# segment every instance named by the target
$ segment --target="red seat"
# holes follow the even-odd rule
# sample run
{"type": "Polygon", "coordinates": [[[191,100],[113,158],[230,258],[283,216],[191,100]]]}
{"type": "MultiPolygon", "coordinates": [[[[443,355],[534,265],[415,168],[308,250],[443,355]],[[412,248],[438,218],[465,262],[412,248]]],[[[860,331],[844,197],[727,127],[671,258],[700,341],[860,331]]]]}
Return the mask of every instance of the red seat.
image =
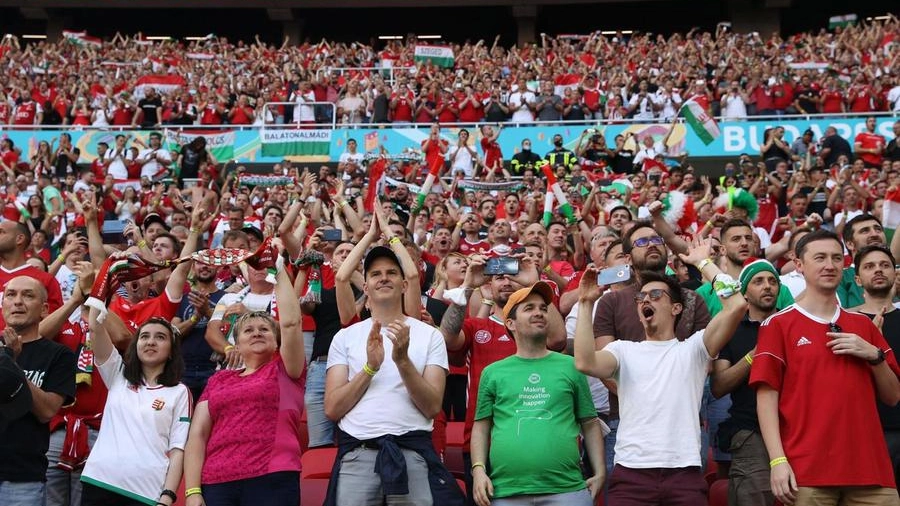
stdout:
{"type": "Polygon", "coordinates": [[[718,480],[718,477],[716,472],[707,472],[704,478],[707,483],[708,487],[711,487],[714,482],[718,480]]]}
{"type": "Polygon", "coordinates": [[[458,478],[456,480],[459,487],[463,494],[467,496],[469,494],[468,493],[464,479],[458,478]]]}
{"type": "Polygon", "coordinates": [[[457,478],[464,478],[465,474],[465,467],[462,448],[461,446],[449,446],[449,444],[444,453],[444,462],[445,466],[452,475],[457,478]]]}
{"type": "Polygon", "coordinates": [[[302,454],[301,458],[302,468],[301,477],[304,479],[330,479],[332,469],[337,453],[337,448],[329,447],[324,448],[316,448],[308,450],[302,454]]]}
{"type": "Polygon", "coordinates": [[[327,479],[308,479],[302,478],[300,484],[300,506],[322,506],[326,496],[329,480],[327,479]]]}
{"type": "Polygon", "coordinates": [[[464,444],[464,422],[448,422],[446,428],[446,439],[448,447],[462,447],[464,444]]]}
{"type": "Polygon", "coordinates": [[[719,479],[712,483],[709,489],[708,502],[709,506],[728,506],[728,487],[729,481],[726,479],[719,479]]]}

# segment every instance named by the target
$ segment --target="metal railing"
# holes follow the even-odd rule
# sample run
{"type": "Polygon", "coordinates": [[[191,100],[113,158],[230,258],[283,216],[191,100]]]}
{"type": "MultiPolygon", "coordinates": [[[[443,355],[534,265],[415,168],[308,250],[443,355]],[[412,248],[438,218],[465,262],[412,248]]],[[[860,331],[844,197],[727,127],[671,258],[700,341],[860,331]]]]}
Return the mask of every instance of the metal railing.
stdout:
{"type": "Polygon", "coordinates": [[[336,73],[339,75],[355,71],[366,73],[373,73],[378,74],[384,79],[386,76],[386,82],[393,85],[396,80],[396,73],[403,71],[408,71],[416,68],[414,67],[335,67],[333,68],[321,68],[316,70],[316,77],[318,81],[321,77],[321,75],[329,73],[333,75],[336,73]]]}
{"type": "MultiPolygon", "coordinates": [[[[264,105],[264,110],[269,111],[272,106],[283,106],[295,108],[300,107],[313,107],[314,119],[317,115],[316,107],[326,106],[330,109],[331,115],[331,121],[330,125],[321,123],[316,119],[313,124],[325,127],[335,128],[336,122],[336,113],[337,107],[335,103],[324,101],[317,101],[313,102],[266,102],[264,105]]],[[[281,125],[286,126],[307,126],[298,121],[294,121],[285,117],[284,123],[268,123],[256,126],[258,129],[271,128],[281,125]]]]}
{"type": "MultiPolygon", "coordinates": [[[[164,124],[158,127],[141,128],[128,125],[95,127],[87,125],[0,125],[0,134],[5,130],[39,130],[114,131],[155,130],[161,129],[178,130],[200,129],[205,130],[256,130],[280,126],[297,126],[292,120],[281,123],[270,123],[263,125],[232,125],[228,124],[216,125],[170,125],[164,124]]],[[[666,124],[670,122],[659,120],[644,120],[631,118],[612,120],[575,120],[516,122],[509,121],[501,122],[464,122],[442,123],[444,127],[476,128],[483,125],[501,125],[505,128],[566,125],[591,127],[598,126],[632,124],[666,124]]],[[[900,111],[881,111],[865,113],[843,113],[749,116],[744,119],[724,119],[720,116],[715,118],[717,122],[751,123],[760,122],[835,119],[857,119],[869,117],[884,118],[900,118],[900,111]]],[[[335,128],[339,126],[343,128],[429,128],[432,123],[351,123],[338,125],[336,121],[337,105],[330,102],[268,102],[264,105],[296,107],[303,105],[330,106],[332,119],[330,123],[315,123],[322,128],[335,128]]]]}

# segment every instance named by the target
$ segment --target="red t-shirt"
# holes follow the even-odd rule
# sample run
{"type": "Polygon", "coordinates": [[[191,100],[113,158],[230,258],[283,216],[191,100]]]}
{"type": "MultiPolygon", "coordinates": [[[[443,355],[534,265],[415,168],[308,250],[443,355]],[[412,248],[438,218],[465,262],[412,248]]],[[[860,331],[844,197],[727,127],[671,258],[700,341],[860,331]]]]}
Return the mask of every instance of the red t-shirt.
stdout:
{"type": "Polygon", "coordinates": [[[840,90],[824,90],[821,92],[822,104],[822,113],[838,113],[842,112],[843,95],[840,90]]]}
{"type": "Polygon", "coordinates": [[[438,107],[443,107],[439,113],[437,120],[441,123],[453,123],[457,121],[457,114],[450,107],[456,107],[452,99],[449,101],[440,100],[438,103],[438,107]]]}
{"type": "Polygon", "coordinates": [[[502,153],[498,142],[489,140],[488,138],[481,138],[481,145],[484,155],[484,164],[489,169],[493,169],[495,164],[495,163],[502,167],[502,153]]]}
{"type": "Polygon", "coordinates": [[[14,125],[34,125],[36,116],[41,107],[36,102],[30,101],[32,102],[24,102],[18,105],[15,110],[14,121],[14,125]]]}
{"type": "MultiPolygon", "coordinates": [[[[800,487],[844,486],[866,486],[895,487],[893,471],[876,406],[876,388],[871,366],[864,360],[854,357],[834,354],[828,346],[829,322],[812,316],[795,304],[763,322],[760,328],[757,349],[750,377],[750,386],[767,385],[779,392],[779,411],[781,438],[785,451],[800,487]]],[[[900,374],[896,359],[882,335],[867,317],[841,309],[835,323],[845,332],[856,333],[869,343],[885,350],[887,362],[895,374],[900,374]]]]}
{"type": "MultiPolygon", "coordinates": [[[[866,132],[860,132],[855,138],[854,143],[859,143],[863,149],[883,149],[885,145],[885,140],[883,136],[874,133],[866,132]]],[[[882,154],[862,153],[858,155],[865,163],[873,165],[880,165],[883,158],[882,154]]]]}
{"type": "Polygon", "coordinates": [[[871,90],[868,86],[853,87],[849,92],[850,94],[850,112],[870,112],[875,110],[874,105],[874,101],[875,97],[871,90]]]}
{"type": "MultiPolygon", "coordinates": [[[[39,281],[47,289],[48,295],[48,315],[63,305],[62,294],[59,284],[55,277],[46,272],[28,264],[23,265],[10,270],[0,266],[0,303],[2,303],[2,297],[6,284],[14,278],[21,276],[29,276],[39,281]]],[[[0,312],[0,330],[6,329],[6,324],[0,312]]]]}
{"type": "Polygon", "coordinates": [[[412,122],[413,116],[413,112],[412,108],[413,104],[413,98],[411,93],[403,93],[399,94],[395,93],[391,95],[391,100],[397,99],[397,104],[393,111],[392,121],[399,122],[412,122]]]}
{"type": "Polygon", "coordinates": [[[468,256],[469,255],[477,253],[484,253],[491,250],[491,245],[486,240],[482,240],[475,243],[470,243],[464,236],[460,241],[458,249],[458,252],[468,256]]]}
{"type": "MultiPolygon", "coordinates": [[[[50,431],[52,432],[63,423],[65,417],[69,414],[84,418],[87,425],[95,429],[100,429],[100,418],[96,416],[102,414],[107,398],[108,390],[102,379],[98,368],[95,364],[92,369],[90,385],[80,382],[76,386],[75,404],[63,408],[50,420],[50,431]]],[[[67,321],[55,341],[68,348],[77,354],[85,333],[89,332],[87,322],[80,321],[75,323],[67,321]]]]}
{"type": "Polygon", "coordinates": [[[462,330],[465,336],[465,342],[462,348],[457,350],[448,350],[451,361],[460,364],[465,362],[469,368],[468,398],[464,432],[464,451],[469,451],[470,440],[474,419],[480,377],[485,367],[493,363],[508,357],[516,353],[516,344],[514,339],[507,335],[506,327],[494,316],[486,319],[478,318],[465,318],[462,330]]]}
{"type": "Polygon", "coordinates": [[[159,317],[171,320],[175,315],[181,301],[171,301],[166,292],[158,296],[142,301],[136,304],[132,304],[118,296],[114,296],[108,307],[110,312],[112,312],[119,316],[129,329],[136,332],[140,325],[153,317],[159,317]]]}
{"type": "Polygon", "coordinates": [[[439,138],[436,142],[430,142],[427,140],[421,142],[421,145],[424,151],[425,155],[426,166],[425,169],[428,170],[437,163],[443,168],[444,153],[442,150],[448,146],[448,141],[439,138]],[[428,143],[427,150],[425,147],[426,143],[428,143]]]}
{"type": "Polygon", "coordinates": [[[459,122],[474,123],[480,121],[483,116],[483,107],[478,97],[473,96],[473,100],[465,100],[469,97],[466,97],[458,102],[457,106],[459,109],[459,122]],[[461,105],[463,101],[465,101],[465,105],[461,105]]]}
{"type": "Polygon", "coordinates": [[[113,112],[112,123],[113,125],[120,126],[130,125],[133,117],[135,113],[134,109],[129,106],[124,107],[116,107],[113,112]]]}

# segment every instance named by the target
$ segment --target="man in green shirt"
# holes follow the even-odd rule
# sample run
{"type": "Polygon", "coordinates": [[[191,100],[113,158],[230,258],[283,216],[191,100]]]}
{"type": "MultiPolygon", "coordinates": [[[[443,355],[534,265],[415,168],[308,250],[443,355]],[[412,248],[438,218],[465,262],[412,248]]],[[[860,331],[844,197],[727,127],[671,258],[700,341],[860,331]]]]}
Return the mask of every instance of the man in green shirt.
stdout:
{"type": "MultiPolygon", "coordinates": [[[[886,236],[881,222],[871,214],[862,214],[848,221],[841,232],[842,237],[845,247],[852,259],[865,246],[877,246],[886,247],[886,236]]],[[[837,289],[837,294],[842,307],[854,307],[865,303],[862,287],[856,283],[856,268],[852,265],[843,270],[841,281],[837,289]]]]}
{"type": "Polygon", "coordinates": [[[551,287],[542,281],[511,294],[503,310],[505,328],[516,343],[516,354],[487,366],[482,373],[471,443],[474,500],[480,506],[513,506],[531,504],[538,498],[541,504],[555,505],[591,506],[605,479],[603,428],[593,403],[585,376],[575,369],[572,357],[549,351],[546,347],[548,328],[547,312],[553,296],[551,287]],[[585,448],[595,475],[585,480],[581,474],[578,439],[579,433],[583,434],[585,448]]]}

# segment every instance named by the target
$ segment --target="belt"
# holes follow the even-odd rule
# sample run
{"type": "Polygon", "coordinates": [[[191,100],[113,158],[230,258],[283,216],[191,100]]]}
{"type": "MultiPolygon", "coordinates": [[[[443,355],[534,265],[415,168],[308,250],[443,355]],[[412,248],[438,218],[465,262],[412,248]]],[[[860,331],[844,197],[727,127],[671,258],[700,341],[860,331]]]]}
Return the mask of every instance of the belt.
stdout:
{"type": "Polygon", "coordinates": [[[311,360],[314,362],[327,362],[328,357],[327,353],[326,355],[321,355],[316,357],[311,360]]]}

